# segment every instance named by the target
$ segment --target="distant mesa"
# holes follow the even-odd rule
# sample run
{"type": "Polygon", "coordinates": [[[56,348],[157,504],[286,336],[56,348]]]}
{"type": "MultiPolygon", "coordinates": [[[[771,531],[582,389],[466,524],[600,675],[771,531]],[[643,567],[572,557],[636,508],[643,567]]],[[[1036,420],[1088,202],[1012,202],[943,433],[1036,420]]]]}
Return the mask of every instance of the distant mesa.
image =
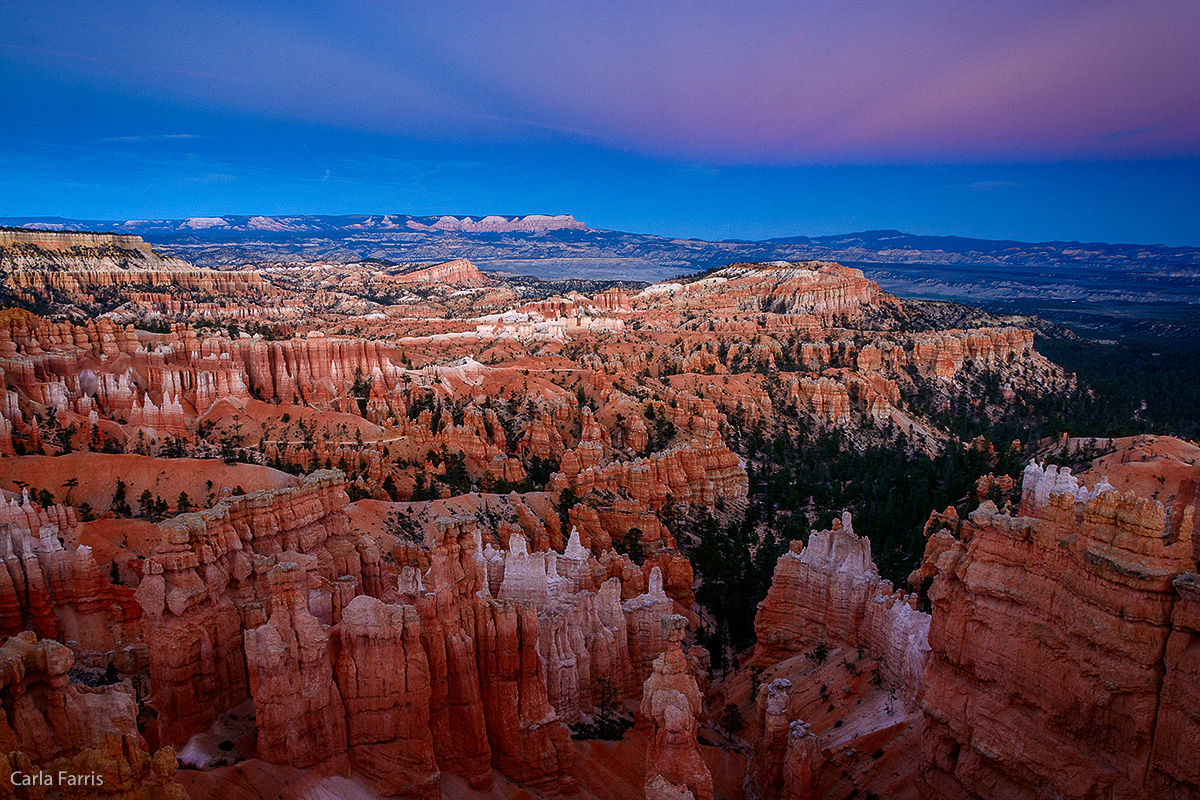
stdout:
{"type": "Polygon", "coordinates": [[[470,287],[481,287],[491,285],[491,280],[486,276],[468,259],[455,259],[453,260],[428,266],[422,266],[395,277],[398,283],[420,283],[431,282],[470,287]]]}
{"type": "Polygon", "coordinates": [[[435,230],[468,232],[472,233],[495,232],[539,232],[553,230],[587,230],[586,225],[569,215],[531,215],[513,218],[491,215],[478,220],[468,217],[458,218],[451,216],[443,216],[430,226],[414,220],[408,221],[408,227],[417,230],[435,230]]]}
{"type": "Polygon", "coordinates": [[[59,251],[71,248],[113,248],[126,251],[138,251],[136,257],[152,257],[151,246],[137,235],[84,232],[71,232],[41,229],[0,229],[0,251],[16,250],[31,247],[49,251],[59,251]]]}
{"type": "Polygon", "coordinates": [[[190,217],[184,221],[183,225],[195,229],[203,229],[215,227],[228,227],[228,223],[223,219],[219,217],[190,217]]]}
{"type": "Polygon", "coordinates": [[[141,236],[128,234],[20,229],[0,229],[0,299],[38,308],[56,307],[60,312],[90,313],[84,309],[97,310],[97,295],[111,294],[118,286],[128,289],[171,286],[183,290],[227,296],[240,296],[250,293],[259,294],[268,287],[257,273],[212,270],[195,266],[187,261],[155,251],[141,236]]]}
{"type": "Polygon", "coordinates": [[[0,230],[0,271],[7,273],[18,271],[47,272],[82,266],[85,262],[90,268],[124,269],[154,267],[165,269],[190,268],[189,264],[178,259],[160,256],[141,236],[126,234],[6,228],[0,230]]]}
{"type": "Polygon", "coordinates": [[[469,216],[442,215],[421,217],[402,214],[379,215],[293,215],[283,216],[251,215],[195,216],[184,219],[110,221],[20,218],[3,221],[34,229],[59,230],[111,229],[129,233],[150,234],[218,232],[222,234],[249,232],[269,232],[299,234],[319,234],[357,231],[371,233],[398,231],[481,233],[537,233],[560,230],[588,230],[586,225],[569,214],[512,216],[507,215],[469,216]]]}

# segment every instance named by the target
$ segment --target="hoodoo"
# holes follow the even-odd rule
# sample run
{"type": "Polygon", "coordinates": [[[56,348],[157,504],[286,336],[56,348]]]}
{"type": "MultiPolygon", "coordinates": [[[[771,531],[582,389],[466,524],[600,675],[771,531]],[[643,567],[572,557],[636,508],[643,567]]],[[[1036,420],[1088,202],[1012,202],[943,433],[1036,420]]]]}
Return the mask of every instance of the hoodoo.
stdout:
{"type": "MultiPolygon", "coordinates": [[[[31,232],[0,237],[9,294],[50,311],[0,313],[0,629],[6,674],[3,771],[87,762],[121,773],[126,797],[352,794],[418,798],[571,794],[673,800],[805,798],[1026,798],[1047,787],[1066,798],[1194,797],[1197,601],[1194,555],[1195,460],[1179,447],[1140,442],[1136,470],[1113,444],[1095,463],[1111,480],[1032,463],[1018,488],[1010,474],[980,479],[973,497],[928,518],[924,560],[903,589],[887,578],[913,567],[878,515],[841,513],[830,498],[848,496],[846,480],[830,467],[862,451],[864,469],[896,457],[915,469],[944,465],[916,486],[972,481],[949,470],[1017,465],[1023,446],[955,440],[952,412],[979,424],[1076,388],[1076,379],[1040,355],[1020,322],[899,301],[855,269],[821,262],[740,264],[649,287],[572,284],[563,293],[479,269],[463,258],[422,265],[373,260],[208,271],[160,254],[133,236],[31,232]],[[969,326],[937,325],[948,312],[969,326]]],[[[564,220],[443,220],[445,233],[483,226],[529,236],[575,228],[564,220]]],[[[906,509],[894,487],[883,496],[894,514],[906,509]]]]}

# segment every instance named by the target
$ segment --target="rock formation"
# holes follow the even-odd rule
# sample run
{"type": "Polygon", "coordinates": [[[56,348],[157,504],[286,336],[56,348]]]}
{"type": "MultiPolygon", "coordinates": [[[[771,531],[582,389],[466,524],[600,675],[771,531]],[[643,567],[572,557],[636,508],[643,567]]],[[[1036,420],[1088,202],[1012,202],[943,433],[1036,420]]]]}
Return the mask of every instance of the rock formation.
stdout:
{"type": "Polygon", "coordinates": [[[116,800],[189,800],[189,792],[172,781],[179,768],[174,748],[164,747],[152,755],[145,750],[136,734],[122,734],[115,729],[106,732],[96,746],[83,750],[71,757],[59,758],[40,769],[24,752],[16,752],[0,759],[0,798],[40,798],[48,796],[70,798],[83,797],[116,800]],[[72,787],[69,780],[61,781],[63,775],[72,776],[80,782],[72,787]],[[28,779],[32,785],[21,785],[28,779]]]}
{"type": "Polygon", "coordinates": [[[687,670],[687,662],[681,646],[686,620],[678,615],[668,614],[659,618],[667,648],[655,658],[653,672],[645,682],[640,714],[652,724],[652,741],[646,757],[646,800],[711,800],[713,796],[713,778],[700,753],[697,742],[698,728],[697,718],[702,712],[702,697],[695,679],[687,670]]]}
{"type": "Polygon", "coordinates": [[[396,276],[396,281],[402,283],[414,283],[435,282],[452,285],[476,287],[489,285],[489,279],[481,273],[473,263],[466,259],[456,259],[446,262],[406,272],[396,276]]]}
{"type": "Polygon", "coordinates": [[[408,227],[420,230],[434,230],[480,232],[539,232],[551,230],[586,230],[586,226],[569,215],[545,215],[535,214],[513,218],[490,215],[477,220],[470,217],[459,218],[447,215],[428,225],[411,220],[407,223],[408,227]]]}
{"type": "Polygon", "coordinates": [[[190,291],[231,296],[262,293],[270,288],[257,273],[223,272],[197,268],[179,259],[161,256],[138,236],[117,234],[19,230],[0,231],[0,275],[4,275],[4,289],[16,297],[34,303],[53,301],[84,305],[94,303],[98,292],[113,288],[142,289],[166,284],[190,291]]]}
{"type": "Polygon", "coordinates": [[[661,573],[656,567],[650,574],[648,591],[625,602],[624,610],[628,623],[628,631],[633,677],[636,682],[644,682],[652,672],[657,659],[669,646],[667,631],[661,620],[673,610],[672,603],[663,590],[661,573]]]}
{"type": "Polygon", "coordinates": [[[915,700],[924,692],[923,678],[930,647],[928,641],[930,616],[916,610],[916,597],[895,589],[880,577],[871,556],[869,539],[855,535],[848,512],[830,530],[811,534],[807,548],[793,541],[791,550],[779,559],[767,597],[760,603],[755,622],[757,641],[754,657],[756,663],[766,665],[821,643],[865,649],[879,659],[887,677],[915,700]]]}
{"type": "Polygon", "coordinates": [[[70,682],[69,673],[75,660],[72,650],[57,642],[39,638],[30,631],[9,638],[0,649],[0,698],[5,714],[0,720],[0,752],[20,751],[41,765],[61,756],[71,757],[99,745],[111,731],[138,738],[136,720],[138,711],[133,689],[128,682],[93,688],[70,682]]]}
{"type": "Polygon", "coordinates": [[[789,703],[792,693],[792,683],[786,679],[780,678],[772,681],[760,695],[758,707],[759,714],[758,725],[762,732],[760,741],[753,753],[745,788],[747,798],[757,800],[782,796],[790,736],[789,703]]]}
{"type": "Polygon", "coordinates": [[[82,546],[67,550],[60,538],[79,527],[73,509],[58,505],[43,509],[30,502],[27,493],[23,493],[22,502],[0,503],[0,557],[4,560],[6,569],[0,571],[0,633],[10,636],[24,630],[32,630],[40,636],[73,642],[77,648],[111,654],[133,641],[140,632],[137,622],[141,614],[130,587],[110,584],[109,578],[96,562],[90,547],[82,546]]]}
{"type": "Polygon", "coordinates": [[[939,556],[930,595],[934,607],[929,637],[932,654],[925,676],[926,729],[921,778],[927,795],[948,798],[1018,798],[1048,791],[1065,798],[1191,797],[1198,791],[1193,758],[1180,752],[1179,737],[1195,735],[1195,719],[1178,711],[1195,690],[1192,577],[1179,575],[1193,570],[1191,509],[1173,536],[1166,536],[1167,510],[1159,503],[1099,486],[1089,491],[1068,474],[1033,466],[1025,473],[1021,517],[1000,514],[989,500],[971,514],[957,542],[939,556]]]}
{"type": "Polygon", "coordinates": [[[884,297],[876,284],[866,279],[860,270],[814,262],[792,264],[780,262],[766,265],[735,264],[718,271],[702,280],[687,284],[659,284],[642,293],[637,299],[645,303],[666,295],[685,307],[703,308],[709,313],[740,311],[767,312],[804,318],[816,322],[832,323],[857,318],[865,307],[892,301],[884,297]]]}
{"type": "Polygon", "coordinates": [[[146,640],[150,650],[150,672],[161,742],[179,744],[211,723],[219,713],[250,698],[242,633],[268,622],[272,600],[266,576],[292,553],[310,563],[304,595],[309,606],[329,610],[329,623],[340,611],[335,583],[340,577],[351,577],[360,591],[377,596],[384,590],[380,581],[380,554],[366,538],[352,536],[347,529],[344,510],[347,500],[341,475],[319,471],[305,479],[299,488],[229,497],[210,510],[175,517],[161,526],[163,539],[154,555],[145,561],[145,576],[135,594],[146,614],[146,640]]]}
{"type": "Polygon", "coordinates": [[[338,635],[337,682],[345,707],[350,766],[389,794],[432,800],[440,796],[438,771],[429,721],[432,686],[430,669],[422,643],[419,616],[413,607],[389,605],[361,594],[344,609],[338,635]]]}
{"type": "Polygon", "coordinates": [[[644,461],[619,463],[584,469],[573,475],[558,472],[552,485],[555,490],[571,487],[579,496],[594,491],[615,491],[619,486],[636,499],[658,509],[669,497],[711,507],[720,498],[744,498],[747,488],[746,476],[737,456],[725,447],[707,447],[689,444],[654,454],[644,461]]]}
{"type": "Polygon", "coordinates": [[[1172,609],[1171,630],[1163,656],[1163,675],[1149,767],[1145,785],[1146,790],[1170,799],[1195,797],[1200,788],[1200,766],[1193,746],[1200,734],[1200,720],[1196,712],[1200,704],[1200,578],[1196,573],[1189,573],[1174,579],[1173,584],[1180,597],[1172,609]]]}
{"type": "Polygon", "coordinates": [[[346,715],[341,696],[334,683],[333,668],[329,658],[329,636],[307,607],[309,601],[304,569],[297,563],[284,561],[276,564],[269,573],[270,597],[270,615],[266,624],[244,631],[245,653],[250,694],[254,701],[259,758],[270,762],[301,767],[318,767],[341,773],[346,767],[346,715]]]}
{"type": "MultiPolygon", "coordinates": [[[[857,269],[815,262],[739,265],[644,290],[550,291],[483,273],[463,258],[433,265],[367,261],[206,270],[155,253],[136,237],[22,233],[0,238],[0,271],[8,294],[64,312],[88,311],[83,325],[11,310],[0,313],[0,632],[19,635],[0,649],[12,656],[4,697],[10,749],[23,748],[40,767],[54,758],[100,759],[128,797],[172,795],[168,751],[151,756],[128,740],[103,738],[107,715],[134,736],[134,686],[148,740],[230,742],[229,760],[255,755],[245,775],[280,775],[280,788],[309,769],[325,792],[353,781],[380,795],[433,798],[467,784],[472,790],[566,792],[608,744],[571,741],[568,727],[640,708],[639,726],[611,756],[634,764],[646,742],[645,796],[705,799],[737,791],[738,755],[704,751],[731,768],[710,773],[697,740],[709,685],[708,651],[682,647],[685,620],[710,622],[696,606],[686,521],[743,513],[750,481],[740,453],[749,431],[792,428],[794,421],[839,430],[857,442],[877,442],[901,427],[915,445],[933,452],[948,436],[923,415],[965,398],[985,416],[1004,402],[1069,386],[1070,379],[1034,351],[1031,331],[1002,327],[929,331],[857,269]],[[109,662],[132,682],[90,691],[64,678],[72,648],[88,676],[109,662]],[[236,713],[244,736],[217,733],[236,713]]],[[[849,783],[884,774],[909,776],[897,763],[927,718],[915,709],[926,697],[931,745],[938,753],[991,746],[953,715],[980,661],[949,664],[959,651],[943,646],[942,699],[928,700],[930,617],[916,610],[917,597],[893,590],[846,518],[781,558],[755,628],[758,648],[734,671],[754,675],[726,706],[756,709],[744,739],[754,750],[746,792],[753,798],[849,795],[849,783]],[[861,748],[890,748],[876,770],[858,765],[861,748]],[[838,661],[820,665],[806,654],[823,644],[838,661]]],[[[1149,765],[1145,785],[1184,797],[1192,779],[1187,744],[1194,735],[1193,586],[1133,533],[1118,542],[1146,562],[1120,561],[1154,589],[1129,601],[1126,649],[1161,644],[1163,665],[1136,673],[1134,683],[1161,676],[1161,712],[1152,744],[1133,742],[1133,756],[1149,765]]],[[[920,568],[943,621],[985,611],[969,561],[979,533],[949,516],[930,529],[930,562],[920,568]]],[[[1031,468],[1027,513],[1048,519],[1066,490],[1074,499],[1106,503],[1110,492],[1082,489],[1061,472],[1031,468]]],[[[582,225],[568,218],[413,221],[410,229],[536,232],[582,225]]],[[[1089,563],[1109,555],[1064,533],[1065,544],[1034,555],[1089,563]]],[[[195,218],[188,225],[271,230],[303,220],[195,218]]],[[[966,772],[931,757],[925,779],[975,791],[966,772]]],[[[242,764],[214,766],[189,786],[232,785],[242,764]]],[[[1175,508],[1163,530],[1178,550],[1192,518],[1175,508]]],[[[1055,578],[1081,597],[1093,588],[1090,572],[1055,578]]],[[[1151,694],[1145,685],[1111,715],[1141,713],[1151,694]]],[[[1150,526],[1154,509],[1095,511],[1150,526]]],[[[982,660],[989,637],[963,637],[982,660]]],[[[403,232],[401,218],[362,223],[403,232]]]]}

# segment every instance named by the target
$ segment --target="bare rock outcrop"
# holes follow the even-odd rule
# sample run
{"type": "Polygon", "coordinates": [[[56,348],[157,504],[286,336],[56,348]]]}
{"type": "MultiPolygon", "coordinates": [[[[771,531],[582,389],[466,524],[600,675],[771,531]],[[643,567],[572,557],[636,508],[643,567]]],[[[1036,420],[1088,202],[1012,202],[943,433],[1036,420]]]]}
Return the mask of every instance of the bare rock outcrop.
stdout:
{"type": "Polygon", "coordinates": [[[150,672],[162,743],[181,743],[210,724],[219,713],[249,699],[243,632],[267,623],[271,600],[267,577],[280,560],[310,559],[304,594],[308,607],[331,624],[342,598],[337,579],[350,578],[359,591],[378,596],[382,591],[380,554],[371,541],[348,532],[344,510],[348,501],[340,473],[319,471],[305,478],[299,487],[229,497],[207,511],[181,515],[161,525],[162,542],[145,564],[145,575],[135,594],[146,615],[146,638],[150,654],[150,672]]]}
{"type": "Polygon", "coordinates": [[[39,765],[61,756],[70,757],[100,745],[110,730],[140,740],[136,723],[138,709],[132,686],[126,681],[103,687],[87,687],[70,682],[69,672],[75,661],[72,651],[58,642],[38,638],[33,632],[24,632],[10,638],[0,648],[0,700],[5,714],[0,719],[0,752],[21,751],[39,765]]]}
{"type": "Polygon", "coordinates": [[[255,706],[258,757],[267,762],[341,772],[347,768],[346,712],[336,685],[328,652],[330,637],[309,610],[304,569],[298,563],[284,561],[275,565],[269,574],[270,596],[270,616],[266,624],[244,631],[249,690],[255,706]]]}
{"type": "Polygon", "coordinates": [[[407,283],[417,283],[434,282],[451,285],[477,287],[490,285],[491,281],[470,261],[466,259],[453,259],[453,260],[402,273],[395,278],[398,282],[407,283]]]}
{"type": "Polygon", "coordinates": [[[969,516],[959,541],[940,555],[930,595],[933,608],[925,698],[926,725],[921,778],[926,795],[947,798],[1024,798],[1043,791],[1065,798],[1194,797],[1199,790],[1193,759],[1181,755],[1177,737],[1195,735],[1195,718],[1179,713],[1185,697],[1194,697],[1196,640],[1190,577],[1176,577],[1193,569],[1191,509],[1172,536],[1165,536],[1169,513],[1161,504],[1135,495],[1080,487],[1071,476],[1033,468],[1026,473],[1024,510],[1032,516],[1014,517],[998,513],[990,500],[969,516]]]}
{"type": "Polygon", "coordinates": [[[737,456],[722,444],[713,446],[690,443],[656,453],[637,462],[624,462],[583,469],[574,474],[556,473],[552,485],[555,492],[571,487],[580,497],[594,490],[613,492],[622,489],[635,499],[647,503],[653,508],[661,508],[669,497],[709,507],[714,506],[718,499],[737,499],[745,497],[748,487],[746,474],[737,456]]]}
{"type": "Polygon", "coordinates": [[[1200,716],[1196,713],[1200,705],[1200,575],[1189,573],[1176,578],[1173,584],[1180,597],[1172,611],[1171,630],[1163,656],[1164,673],[1146,788],[1162,797],[1177,800],[1196,797],[1200,790],[1200,762],[1197,758],[1194,745],[1200,738],[1200,716]]]}
{"type": "Polygon", "coordinates": [[[647,680],[643,690],[641,714],[652,726],[652,741],[646,757],[646,800],[674,800],[681,797],[696,800],[713,800],[713,777],[699,752],[697,719],[702,711],[702,696],[695,679],[687,670],[687,661],[681,647],[686,620],[678,615],[669,614],[659,618],[667,648],[655,659],[653,672],[647,680]]]}
{"type": "Polygon", "coordinates": [[[198,268],[184,261],[158,254],[139,236],[119,234],[21,230],[0,231],[0,273],[9,292],[28,302],[54,301],[86,304],[95,302],[95,293],[118,286],[126,290],[166,284],[189,290],[228,296],[260,293],[268,286],[257,273],[220,271],[198,268]]]}
{"type": "Polygon", "coordinates": [[[350,766],[388,794],[432,800],[440,796],[440,780],[429,723],[429,707],[432,688],[429,664],[421,641],[420,620],[414,606],[387,605],[374,598],[360,595],[344,609],[338,633],[337,682],[345,708],[350,766]]]}
{"type": "Polygon", "coordinates": [[[29,629],[43,637],[63,639],[84,650],[112,654],[137,637],[141,612],[130,587],[113,584],[97,563],[89,546],[65,548],[61,537],[78,527],[73,509],[59,505],[43,509],[30,502],[26,492],[21,501],[0,502],[0,556],[6,568],[0,571],[0,633],[10,635],[29,629]]]}
{"type": "Polygon", "coordinates": [[[767,597],[760,603],[755,622],[757,641],[753,660],[764,666],[822,643],[863,648],[880,660],[886,676],[905,690],[910,699],[918,699],[924,689],[924,673],[928,650],[929,615],[916,610],[916,597],[894,589],[889,581],[882,580],[871,557],[870,540],[853,533],[849,514],[844,514],[831,531],[813,532],[806,548],[796,541],[778,562],[767,597]]]}
{"type": "Polygon", "coordinates": [[[25,752],[13,752],[0,759],[0,798],[45,798],[49,794],[69,800],[86,797],[101,800],[189,800],[190,795],[184,787],[173,782],[179,766],[174,749],[166,746],[151,755],[136,734],[124,734],[115,729],[107,731],[97,744],[70,757],[60,758],[43,766],[34,763],[25,752]]]}
{"type": "Polygon", "coordinates": [[[751,800],[781,796],[788,753],[790,722],[788,718],[789,706],[793,688],[790,681],[781,678],[773,680],[758,696],[758,727],[762,732],[758,745],[752,753],[745,783],[746,796],[751,800]]]}

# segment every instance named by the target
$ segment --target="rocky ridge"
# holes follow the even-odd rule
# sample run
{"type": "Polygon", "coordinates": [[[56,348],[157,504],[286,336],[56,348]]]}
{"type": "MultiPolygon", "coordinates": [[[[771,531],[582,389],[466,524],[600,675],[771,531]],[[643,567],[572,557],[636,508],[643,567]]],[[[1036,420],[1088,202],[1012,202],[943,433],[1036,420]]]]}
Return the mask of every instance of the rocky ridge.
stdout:
{"type": "MultiPolygon", "coordinates": [[[[1195,797],[1199,790],[1192,756],[1180,744],[1196,735],[1197,720],[1186,708],[1196,694],[1196,587],[1192,510],[1188,496],[1180,513],[1138,494],[1117,492],[1105,479],[1088,488],[1066,470],[1032,463],[1024,473],[1020,514],[1002,514],[989,499],[962,521],[941,514],[931,517],[925,561],[911,581],[927,585],[932,614],[917,610],[918,596],[895,591],[877,575],[867,542],[851,533],[848,519],[782,556],[755,623],[758,640],[752,664],[767,675],[823,674],[836,653],[852,650],[878,663],[875,686],[890,686],[893,702],[905,705],[909,730],[893,740],[907,766],[909,786],[928,798],[1028,798],[1048,789],[1065,798],[1195,797]]],[[[747,797],[819,797],[837,782],[837,764],[849,775],[856,759],[837,730],[811,732],[822,715],[813,702],[793,690],[793,680],[777,676],[758,691],[758,718],[751,734],[757,742],[747,775],[747,797]],[[796,775],[806,776],[802,790],[787,782],[796,775]]],[[[878,719],[864,727],[859,710],[842,717],[860,741],[882,740],[878,719]]],[[[881,792],[891,785],[886,777],[868,770],[855,776],[854,786],[881,792]]],[[[843,689],[869,707],[874,689],[852,683],[843,689]]],[[[849,654],[840,664],[851,679],[860,669],[849,654]]],[[[720,691],[736,691],[733,677],[720,691]]]]}

